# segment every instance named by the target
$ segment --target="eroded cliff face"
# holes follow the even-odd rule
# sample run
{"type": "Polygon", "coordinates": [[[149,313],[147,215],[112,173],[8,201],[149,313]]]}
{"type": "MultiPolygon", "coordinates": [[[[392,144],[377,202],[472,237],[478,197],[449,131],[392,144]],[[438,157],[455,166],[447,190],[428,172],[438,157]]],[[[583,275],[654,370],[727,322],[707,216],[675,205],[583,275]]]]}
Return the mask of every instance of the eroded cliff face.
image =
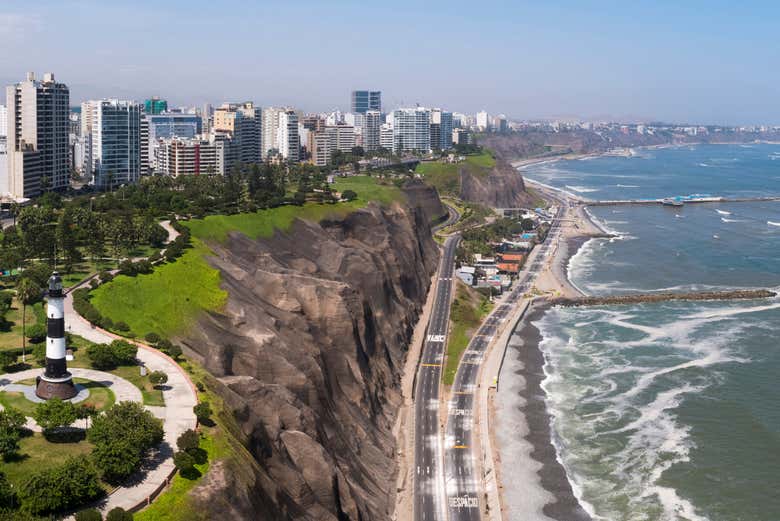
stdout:
{"type": "Polygon", "coordinates": [[[465,168],[460,169],[460,195],[462,199],[495,208],[515,208],[530,205],[533,198],[526,192],[522,175],[517,171],[505,160],[497,157],[495,167],[486,174],[476,174],[465,168]]]}
{"type": "Polygon", "coordinates": [[[216,255],[208,261],[221,271],[223,288],[230,292],[224,313],[205,317],[184,343],[201,358],[206,368],[221,382],[224,399],[235,414],[252,461],[216,465],[195,493],[205,512],[232,519],[381,520],[391,516],[395,493],[395,442],[391,431],[401,399],[399,385],[409,343],[438,261],[438,249],[430,234],[429,222],[445,212],[433,189],[414,184],[406,189],[409,203],[383,207],[371,205],[337,221],[311,223],[298,221],[288,233],[257,241],[236,233],[223,245],[211,245],[216,255]]]}

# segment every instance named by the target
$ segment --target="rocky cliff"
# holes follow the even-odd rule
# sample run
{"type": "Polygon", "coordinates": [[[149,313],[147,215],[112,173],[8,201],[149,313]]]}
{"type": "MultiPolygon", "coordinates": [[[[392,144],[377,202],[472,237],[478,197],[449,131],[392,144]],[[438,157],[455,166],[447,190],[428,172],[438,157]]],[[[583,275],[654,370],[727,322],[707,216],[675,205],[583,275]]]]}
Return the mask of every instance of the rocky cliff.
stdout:
{"type": "Polygon", "coordinates": [[[506,161],[497,157],[495,166],[486,173],[481,172],[477,173],[467,168],[461,168],[459,172],[460,178],[460,195],[461,199],[495,208],[513,208],[525,206],[531,204],[532,198],[526,191],[522,176],[506,161]]]}
{"type": "Polygon", "coordinates": [[[291,230],[268,239],[255,240],[233,233],[225,244],[212,244],[215,255],[208,261],[222,273],[222,286],[230,293],[223,313],[206,316],[185,343],[220,382],[225,403],[233,412],[249,455],[247,461],[215,465],[196,492],[204,513],[216,519],[373,520],[389,519],[394,504],[395,442],[391,430],[401,398],[398,386],[410,340],[440,255],[430,233],[430,223],[445,212],[434,190],[417,183],[405,188],[408,203],[382,207],[372,204],[341,219],[316,223],[297,221],[291,230]]]}

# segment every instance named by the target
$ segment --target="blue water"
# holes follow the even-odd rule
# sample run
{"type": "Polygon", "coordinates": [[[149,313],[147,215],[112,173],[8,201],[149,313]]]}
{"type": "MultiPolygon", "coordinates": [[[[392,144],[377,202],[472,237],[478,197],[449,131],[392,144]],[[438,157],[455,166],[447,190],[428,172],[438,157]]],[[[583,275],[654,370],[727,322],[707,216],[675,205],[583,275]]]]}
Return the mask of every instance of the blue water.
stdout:
{"type": "MultiPolygon", "coordinates": [[[[776,400],[780,389],[780,299],[742,302],[685,302],[552,310],[536,323],[544,338],[542,346],[547,361],[545,386],[558,451],[579,497],[595,518],[617,520],[780,521],[780,408],[776,400]]],[[[573,282],[590,294],[608,294],[631,291],[744,287],[780,287],[780,225],[780,203],[689,204],[682,208],[648,206],[591,208],[593,216],[620,235],[618,239],[590,241],[571,261],[570,274],[573,282]]],[[[702,193],[725,196],[780,195],[780,152],[779,145],[723,146],[637,151],[637,157],[551,163],[523,171],[530,178],[598,199],[661,197],[702,193]]]]}
{"type": "Polygon", "coordinates": [[[570,161],[559,161],[540,164],[523,169],[523,174],[534,180],[560,188],[580,197],[602,200],[656,198],[692,195],[696,194],[735,197],[745,197],[780,194],[780,145],[753,144],[749,145],[705,145],[658,149],[635,149],[635,155],[629,158],[615,157],[601,157],[570,161]]]}

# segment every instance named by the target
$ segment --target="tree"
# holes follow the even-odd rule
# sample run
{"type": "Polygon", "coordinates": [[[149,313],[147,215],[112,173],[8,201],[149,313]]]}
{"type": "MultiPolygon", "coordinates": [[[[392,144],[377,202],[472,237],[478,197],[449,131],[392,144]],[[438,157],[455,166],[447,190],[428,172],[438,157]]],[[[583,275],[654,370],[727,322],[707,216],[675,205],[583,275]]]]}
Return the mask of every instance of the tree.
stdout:
{"type": "Polygon", "coordinates": [[[193,411],[197,417],[198,421],[202,423],[207,422],[210,420],[212,414],[212,410],[208,402],[202,402],[197,404],[193,407],[193,411]]]}
{"type": "Polygon", "coordinates": [[[198,432],[192,429],[188,429],[181,434],[177,439],[177,446],[180,451],[190,452],[194,450],[199,448],[200,438],[198,432]]]}
{"type": "Polygon", "coordinates": [[[109,345],[112,351],[117,365],[129,366],[130,365],[136,365],[137,346],[129,342],[122,340],[115,340],[109,345]]]}
{"type": "Polygon", "coordinates": [[[195,470],[195,461],[192,455],[187,452],[183,451],[179,451],[174,454],[173,458],[174,464],[179,471],[182,476],[187,477],[192,475],[195,470]]]}
{"type": "Polygon", "coordinates": [[[35,420],[41,427],[45,435],[51,434],[51,432],[57,429],[68,426],[77,420],[76,408],[73,403],[62,400],[58,398],[52,398],[44,402],[37,404],[33,416],[35,420]]]}
{"type": "Polygon", "coordinates": [[[108,411],[94,418],[92,427],[88,430],[88,440],[94,444],[93,459],[107,481],[115,483],[127,477],[135,471],[148,450],[160,443],[163,438],[162,423],[141,405],[134,402],[121,402],[111,407],[108,411]]]}
{"type": "Polygon", "coordinates": [[[64,510],[71,509],[100,497],[104,492],[99,483],[97,471],[88,458],[69,458],[65,463],[59,466],[41,471],[29,477],[19,488],[18,495],[23,509],[37,515],[59,512],[64,510]]]}
{"type": "Polygon", "coordinates": [[[181,357],[182,351],[182,350],[180,346],[176,344],[172,344],[167,348],[163,351],[170,356],[175,360],[177,360],[180,355],[181,357]]]}
{"type": "Polygon", "coordinates": [[[357,197],[357,193],[352,190],[349,190],[349,189],[342,192],[342,198],[348,201],[352,201],[356,199],[357,197]]]}
{"type": "Polygon", "coordinates": [[[13,352],[9,351],[0,351],[0,368],[3,372],[7,372],[14,364],[15,366],[17,356],[13,352]]]}
{"type": "Polygon", "coordinates": [[[15,508],[17,503],[16,499],[16,495],[12,486],[8,481],[4,473],[0,472],[0,510],[7,509],[11,509],[15,508]]]}
{"type": "Polygon", "coordinates": [[[75,514],[75,521],[103,521],[102,515],[97,509],[91,508],[84,510],[80,511],[75,514]]]}
{"type": "Polygon", "coordinates": [[[90,360],[93,367],[100,370],[112,369],[117,366],[116,359],[110,345],[106,344],[93,344],[88,346],[86,351],[87,355],[90,360]]]}
{"type": "Polygon", "coordinates": [[[133,521],[133,514],[124,510],[124,509],[120,507],[116,507],[107,513],[106,521],[133,521]]]}
{"type": "Polygon", "coordinates": [[[17,294],[17,298],[22,305],[23,316],[22,321],[22,327],[23,331],[22,338],[22,361],[26,362],[26,307],[36,301],[41,296],[41,286],[36,284],[29,277],[22,277],[19,281],[16,288],[17,294]]]}
{"type": "Polygon", "coordinates": [[[12,306],[13,296],[11,292],[0,292],[0,325],[5,324],[5,316],[12,306]]]}
{"type": "Polygon", "coordinates": [[[5,427],[0,427],[0,458],[5,460],[14,454],[19,450],[19,441],[21,436],[19,432],[5,427]]]}
{"type": "Polygon", "coordinates": [[[154,371],[149,374],[149,379],[152,384],[156,387],[165,384],[168,380],[168,376],[165,372],[161,371],[154,371]]]}
{"type": "Polygon", "coordinates": [[[521,222],[522,229],[525,231],[530,231],[534,229],[535,227],[535,223],[532,219],[528,218],[524,218],[521,222]]]}
{"type": "Polygon", "coordinates": [[[31,343],[36,344],[43,342],[46,338],[47,334],[47,328],[44,324],[36,323],[27,328],[26,329],[26,334],[28,338],[31,343]]]}

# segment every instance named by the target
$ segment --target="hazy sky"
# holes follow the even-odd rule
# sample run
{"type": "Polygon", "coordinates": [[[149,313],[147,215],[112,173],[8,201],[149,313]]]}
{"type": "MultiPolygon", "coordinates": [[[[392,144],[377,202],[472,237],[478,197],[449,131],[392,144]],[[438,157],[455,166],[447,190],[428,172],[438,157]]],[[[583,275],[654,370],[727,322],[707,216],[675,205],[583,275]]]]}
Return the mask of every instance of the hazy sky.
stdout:
{"type": "Polygon", "coordinates": [[[428,1],[424,0],[255,2],[232,0],[102,0],[98,1],[0,0],[0,81],[6,84],[22,79],[26,70],[51,71],[70,87],[73,102],[95,97],[120,97],[139,99],[156,94],[177,105],[252,99],[261,105],[290,104],[309,111],[348,108],[350,90],[358,88],[382,89],[385,108],[416,103],[464,112],[484,109],[518,118],[569,116],[655,119],[697,123],[780,123],[780,1],[578,1],[428,1]]]}

